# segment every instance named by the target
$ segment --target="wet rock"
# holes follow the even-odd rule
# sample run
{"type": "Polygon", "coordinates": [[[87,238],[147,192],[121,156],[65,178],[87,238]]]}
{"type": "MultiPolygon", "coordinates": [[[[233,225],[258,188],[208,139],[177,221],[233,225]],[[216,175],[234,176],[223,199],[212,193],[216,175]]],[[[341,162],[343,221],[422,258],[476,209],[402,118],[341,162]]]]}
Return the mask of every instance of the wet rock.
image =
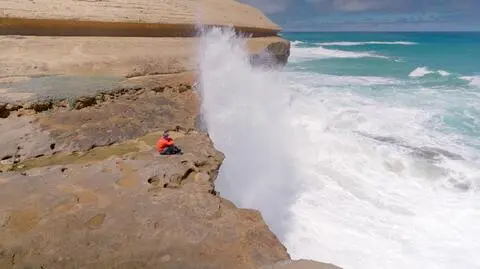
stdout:
{"type": "Polygon", "coordinates": [[[255,66],[258,66],[274,68],[280,68],[284,66],[288,61],[290,54],[290,43],[283,40],[279,41],[273,42],[266,47],[261,51],[250,56],[250,63],[255,66]]]}

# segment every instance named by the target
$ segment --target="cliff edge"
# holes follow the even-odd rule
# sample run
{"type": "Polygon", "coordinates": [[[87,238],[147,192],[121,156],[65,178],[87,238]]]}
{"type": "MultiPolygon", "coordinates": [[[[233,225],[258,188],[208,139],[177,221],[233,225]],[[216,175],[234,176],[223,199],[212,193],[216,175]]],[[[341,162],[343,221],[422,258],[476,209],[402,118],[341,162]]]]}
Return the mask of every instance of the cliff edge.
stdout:
{"type": "Polygon", "coordinates": [[[238,30],[256,35],[274,35],[281,30],[279,26],[275,24],[258,10],[247,5],[231,0],[158,1],[142,0],[123,1],[119,0],[100,0],[96,1],[84,0],[37,0],[33,1],[19,0],[5,0],[0,3],[0,9],[4,12],[0,13],[1,21],[0,34],[33,35],[70,35],[129,36],[155,36],[159,37],[195,35],[196,25],[215,26],[234,26],[238,30]]]}
{"type": "Polygon", "coordinates": [[[322,268],[336,268],[316,263],[292,262],[285,248],[264,222],[259,211],[240,209],[219,195],[214,184],[224,156],[215,149],[208,135],[200,130],[198,124],[199,99],[194,87],[197,69],[196,52],[199,40],[195,31],[199,22],[209,26],[234,26],[236,30],[251,37],[246,41],[254,63],[285,64],[288,59],[290,43],[275,34],[281,29],[257,10],[231,0],[172,0],[168,1],[70,0],[6,0],[0,2],[0,189],[0,268],[68,269],[73,268],[322,268]],[[185,155],[161,156],[154,149],[156,141],[166,129],[184,151],[185,155]]]}

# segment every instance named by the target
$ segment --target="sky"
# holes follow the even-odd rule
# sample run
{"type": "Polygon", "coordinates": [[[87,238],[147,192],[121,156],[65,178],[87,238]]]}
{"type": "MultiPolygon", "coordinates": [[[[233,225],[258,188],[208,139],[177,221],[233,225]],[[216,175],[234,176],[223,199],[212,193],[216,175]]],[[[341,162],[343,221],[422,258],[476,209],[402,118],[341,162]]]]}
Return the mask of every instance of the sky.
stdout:
{"type": "Polygon", "coordinates": [[[282,27],[284,31],[480,31],[480,0],[238,0],[242,2],[251,5],[260,9],[271,19],[282,27]]]}

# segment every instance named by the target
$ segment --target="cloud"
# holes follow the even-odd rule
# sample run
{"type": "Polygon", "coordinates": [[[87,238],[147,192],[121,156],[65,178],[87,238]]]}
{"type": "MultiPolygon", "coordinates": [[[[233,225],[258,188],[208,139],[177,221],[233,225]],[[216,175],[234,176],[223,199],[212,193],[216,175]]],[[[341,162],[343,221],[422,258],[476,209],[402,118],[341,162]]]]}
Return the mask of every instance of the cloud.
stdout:
{"type": "Polygon", "coordinates": [[[389,0],[305,0],[305,1],[314,5],[317,9],[322,10],[331,10],[349,12],[357,12],[361,11],[374,10],[396,8],[405,4],[408,0],[399,1],[389,0]]]}
{"type": "Polygon", "coordinates": [[[370,27],[381,28],[386,25],[391,28],[402,28],[415,29],[415,23],[420,30],[426,27],[435,28],[436,22],[439,29],[449,30],[447,25],[451,25],[451,29],[465,28],[480,30],[480,17],[477,13],[480,8],[480,0],[238,0],[251,5],[257,7],[285,29],[295,29],[306,28],[315,30],[332,29],[370,29],[370,27]]]}

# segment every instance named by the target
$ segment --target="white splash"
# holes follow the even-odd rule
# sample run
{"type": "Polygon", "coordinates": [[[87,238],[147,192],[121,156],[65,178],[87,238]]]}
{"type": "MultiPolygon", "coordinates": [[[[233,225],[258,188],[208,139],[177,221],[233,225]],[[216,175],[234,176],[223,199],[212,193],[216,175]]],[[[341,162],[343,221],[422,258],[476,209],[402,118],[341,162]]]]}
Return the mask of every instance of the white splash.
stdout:
{"type": "Polygon", "coordinates": [[[465,145],[459,144],[456,138],[425,127],[444,107],[436,106],[432,111],[413,107],[397,102],[386,103],[358,94],[322,84],[322,77],[305,79],[295,73],[263,70],[249,66],[244,40],[235,37],[232,32],[215,29],[203,36],[200,52],[202,111],[209,132],[217,148],[226,154],[226,158],[216,183],[221,195],[233,201],[239,206],[260,209],[267,223],[287,247],[293,258],[304,258],[333,263],[346,269],[364,268],[381,269],[420,268],[425,269],[480,268],[480,226],[477,222],[480,218],[480,159],[477,152],[465,145]],[[443,157],[436,161],[416,154],[401,146],[402,141],[413,147],[429,146],[462,155],[465,160],[453,160],[443,157]],[[385,136],[390,139],[374,139],[375,136],[385,136]]]}
{"type": "Polygon", "coordinates": [[[294,161],[289,149],[296,147],[287,109],[290,96],[281,82],[281,73],[265,71],[252,67],[249,63],[244,41],[234,36],[233,32],[215,28],[203,37],[199,55],[201,75],[200,80],[202,103],[202,111],[206,126],[217,148],[226,154],[216,185],[220,192],[239,206],[260,210],[272,230],[281,238],[288,230],[290,212],[289,209],[295,198],[297,187],[295,182],[294,161]]]}
{"type": "Polygon", "coordinates": [[[290,42],[291,44],[291,46],[297,46],[305,43],[302,41],[295,40],[295,41],[290,42]]]}

